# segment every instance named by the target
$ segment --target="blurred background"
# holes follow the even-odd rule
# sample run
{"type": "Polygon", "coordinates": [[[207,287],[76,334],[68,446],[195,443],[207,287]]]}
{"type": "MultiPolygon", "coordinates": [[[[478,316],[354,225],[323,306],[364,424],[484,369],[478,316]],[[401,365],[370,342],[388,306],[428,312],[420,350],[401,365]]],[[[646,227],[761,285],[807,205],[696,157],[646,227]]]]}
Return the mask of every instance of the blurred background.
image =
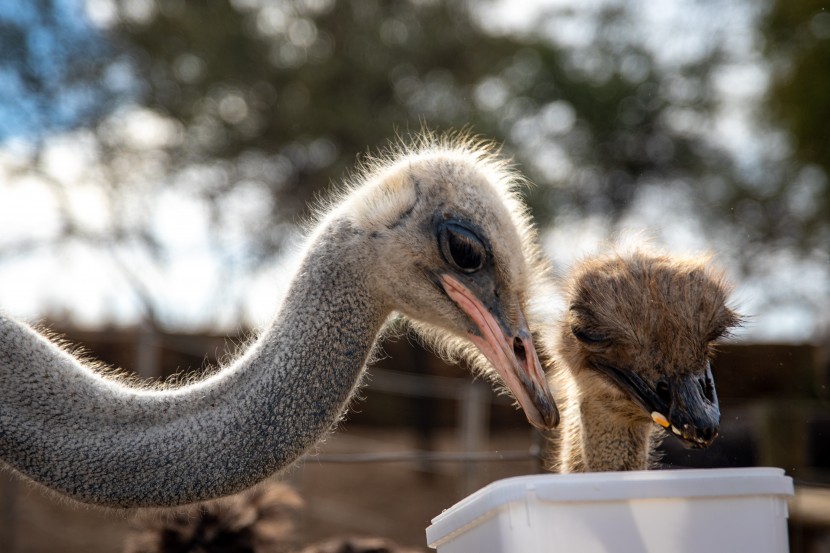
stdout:
{"type": "MultiPolygon", "coordinates": [[[[153,379],[211,362],[239,335],[268,321],[275,307],[310,205],[345,178],[360,157],[421,129],[465,129],[495,139],[534,185],[525,191],[546,251],[558,272],[619,236],[640,233],[679,253],[711,251],[736,285],[735,304],[748,321],[718,359],[715,374],[724,415],[723,435],[710,450],[690,453],[665,444],[667,466],[780,466],[796,477],[808,506],[791,505],[792,551],[829,551],[830,415],[828,408],[830,312],[830,5],[826,0],[678,0],[670,3],[635,0],[489,0],[478,2],[423,0],[35,0],[0,3],[0,307],[16,317],[46,324],[97,357],[153,379]]],[[[319,452],[285,476],[308,501],[301,532],[309,540],[349,533],[379,535],[422,548],[429,518],[492,479],[537,471],[540,440],[504,399],[416,347],[392,341],[353,414],[319,452]]],[[[119,551],[130,518],[66,505],[0,474],[0,551],[119,551]]]]}

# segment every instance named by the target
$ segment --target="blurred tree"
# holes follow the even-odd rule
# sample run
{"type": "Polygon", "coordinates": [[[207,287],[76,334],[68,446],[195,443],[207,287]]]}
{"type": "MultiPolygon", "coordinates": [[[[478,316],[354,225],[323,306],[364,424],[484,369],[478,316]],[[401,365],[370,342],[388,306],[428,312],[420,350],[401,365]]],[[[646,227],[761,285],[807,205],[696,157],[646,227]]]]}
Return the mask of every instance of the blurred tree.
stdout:
{"type": "Polygon", "coordinates": [[[91,125],[112,108],[112,101],[122,101],[118,94],[127,94],[114,73],[106,74],[105,67],[112,63],[112,51],[105,36],[91,29],[79,4],[54,0],[38,0],[24,3],[3,3],[0,7],[0,98],[4,99],[0,104],[0,142],[15,136],[38,140],[48,133],[91,125]]]}
{"type": "Polygon", "coordinates": [[[321,189],[351,166],[357,153],[383,145],[394,132],[427,126],[437,129],[466,126],[502,142],[540,186],[530,198],[540,222],[545,222],[559,210],[606,214],[612,220],[626,210],[640,183],[680,179],[690,182],[715,168],[723,174],[722,156],[701,138],[666,122],[680,108],[702,117],[714,109],[707,79],[720,54],[716,48],[670,75],[662,73],[647,50],[631,35],[634,25],[623,4],[602,8],[596,15],[595,42],[579,59],[538,32],[522,36],[493,35],[483,28],[471,2],[292,1],[277,4],[262,2],[192,2],[160,0],[135,17],[131,3],[121,3],[118,23],[112,30],[146,87],[141,100],[149,109],[180,124],[182,136],[169,152],[173,170],[208,163],[216,169],[198,185],[202,195],[219,200],[244,181],[266,191],[273,212],[268,225],[257,230],[259,257],[279,247],[285,229],[276,223],[293,219],[321,189]],[[679,75],[687,91],[670,94],[679,75]]]}
{"type": "MultiPolygon", "coordinates": [[[[515,37],[487,33],[467,2],[291,1],[276,4],[256,1],[186,2],[179,0],[116,2],[117,14],[108,32],[118,46],[117,64],[130,67],[136,100],[153,116],[173,122],[172,138],[156,145],[167,151],[165,172],[170,175],[197,166],[208,166],[197,186],[202,196],[219,201],[243,182],[267,191],[276,223],[297,216],[317,192],[351,166],[357,153],[383,145],[393,133],[426,126],[439,129],[465,126],[501,141],[542,185],[531,199],[542,221],[561,208],[618,216],[630,203],[639,182],[694,176],[711,169],[705,142],[666,123],[671,111],[679,107],[705,113],[713,107],[704,85],[719,54],[715,48],[705,58],[676,71],[696,93],[678,100],[669,95],[669,75],[662,75],[651,56],[624,28],[633,26],[623,5],[602,8],[596,15],[595,41],[578,59],[538,33],[515,37]]],[[[126,145],[121,128],[106,121],[96,129],[102,151],[120,155],[126,145]]],[[[256,232],[264,254],[279,245],[285,229],[271,223],[256,232]]],[[[60,4],[42,4],[41,10],[56,10],[60,4]]]]}
{"type": "Polygon", "coordinates": [[[771,112],[782,120],[793,134],[795,151],[801,160],[822,166],[825,172],[830,172],[830,89],[830,24],[830,4],[825,0],[807,0],[793,3],[782,0],[775,0],[764,22],[766,41],[766,52],[773,62],[774,77],[769,96],[771,112]]]}
{"type": "Polygon", "coordinates": [[[762,248],[778,245],[815,249],[828,234],[827,131],[825,76],[818,68],[826,57],[825,12],[777,0],[768,20],[770,55],[799,60],[792,71],[779,71],[773,93],[782,120],[798,138],[801,163],[779,163],[781,157],[747,168],[713,137],[712,128],[721,107],[715,80],[724,66],[733,61],[723,40],[701,35],[696,53],[666,63],[645,39],[634,7],[623,0],[550,8],[522,33],[493,32],[483,15],[492,4],[452,0],[354,0],[346,3],[332,0],[87,0],[86,10],[109,40],[107,47],[98,46],[99,31],[88,25],[86,34],[67,35],[57,22],[74,0],[40,0],[19,13],[37,13],[39,24],[17,23],[0,28],[0,44],[17,45],[0,51],[5,71],[25,83],[27,73],[37,74],[43,90],[79,90],[69,96],[42,96],[58,106],[43,112],[45,120],[76,111],[81,129],[69,142],[86,146],[90,158],[81,181],[97,189],[112,216],[97,227],[69,204],[71,181],[51,164],[48,139],[32,150],[30,164],[18,166],[18,178],[36,172],[51,182],[62,205],[64,235],[105,243],[135,241],[158,257],[165,254],[153,227],[147,198],[173,189],[200,201],[212,215],[215,242],[233,244],[233,264],[255,264],[274,255],[309,202],[333,181],[340,180],[360,153],[382,147],[392,136],[425,126],[437,130],[464,127],[498,140],[537,185],[527,196],[541,226],[561,215],[602,215],[611,224],[630,209],[643,189],[679,189],[693,201],[679,217],[693,212],[710,232],[732,237],[749,264],[762,248]],[[18,45],[36,43],[40,35],[47,36],[72,69],[49,71],[51,56],[18,45]],[[551,24],[572,20],[581,39],[576,45],[559,40],[551,24]],[[801,31],[790,37],[785,30],[796,20],[801,31]]]}
{"type": "Polygon", "coordinates": [[[120,22],[111,32],[132,59],[139,78],[147,87],[142,100],[149,109],[178,122],[183,138],[171,147],[172,171],[208,163],[214,170],[199,185],[199,193],[216,201],[211,204],[219,210],[226,195],[244,182],[265,194],[273,212],[267,225],[257,230],[259,257],[278,248],[286,232],[278,223],[295,219],[322,188],[345,174],[358,153],[385,143],[396,132],[419,128],[423,120],[435,129],[471,125],[484,132],[491,129],[463,96],[493,66],[509,58],[517,46],[510,41],[488,37],[472,23],[461,3],[359,2],[180,2],[165,0],[153,5],[151,13],[138,22],[128,16],[129,2],[122,3],[120,22]]]}
{"type": "Polygon", "coordinates": [[[801,242],[826,251],[830,238],[830,185],[827,180],[830,173],[830,4],[825,0],[806,0],[795,2],[772,0],[769,11],[761,24],[766,42],[765,53],[772,69],[772,80],[767,97],[767,113],[788,131],[795,164],[788,181],[789,196],[782,203],[791,205],[789,212],[782,215],[791,217],[791,224],[797,225],[806,236],[801,242]]]}

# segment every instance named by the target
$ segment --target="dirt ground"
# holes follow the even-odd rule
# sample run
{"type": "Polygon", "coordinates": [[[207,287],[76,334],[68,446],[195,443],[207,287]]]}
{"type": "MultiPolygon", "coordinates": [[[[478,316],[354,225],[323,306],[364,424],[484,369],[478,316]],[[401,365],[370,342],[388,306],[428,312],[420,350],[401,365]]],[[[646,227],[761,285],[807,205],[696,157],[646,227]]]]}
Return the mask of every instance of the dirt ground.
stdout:
{"type": "MultiPolygon", "coordinates": [[[[325,462],[326,455],[344,453],[409,451],[417,448],[415,436],[410,432],[346,425],[331,436],[309,457],[282,475],[281,479],[296,487],[307,503],[299,524],[300,539],[303,544],[338,536],[380,536],[426,551],[425,529],[432,518],[482,485],[501,478],[539,472],[538,463],[532,460],[475,463],[439,462],[427,464],[412,462],[390,462],[351,464],[325,462]]],[[[109,553],[121,551],[133,517],[131,513],[98,510],[66,501],[19,480],[7,473],[0,475],[0,553],[109,553]]],[[[490,436],[488,451],[529,451],[534,439],[531,430],[499,432],[490,436]]],[[[455,432],[447,431],[440,434],[435,441],[436,449],[444,451],[460,451],[455,432]]]]}

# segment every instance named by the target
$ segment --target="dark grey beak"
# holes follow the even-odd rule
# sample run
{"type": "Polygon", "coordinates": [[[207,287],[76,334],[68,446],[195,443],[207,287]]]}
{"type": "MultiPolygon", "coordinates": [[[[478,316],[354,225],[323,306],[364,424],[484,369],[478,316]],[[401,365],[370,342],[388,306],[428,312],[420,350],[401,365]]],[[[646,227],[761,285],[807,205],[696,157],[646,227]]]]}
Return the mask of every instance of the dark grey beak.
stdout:
{"type": "Polygon", "coordinates": [[[704,375],[694,374],[679,378],[669,383],[669,389],[671,400],[667,416],[670,423],[670,431],[682,439],[688,447],[704,448],[709,446],[718,434],[720,418],[719,404],[709,362],[707,361],[704,375]]]}
{"type": "Polygon", "coordinates": [[[659,382],[654,389],[634,372],[606,365],[595,365],[597,369],[608,376],[651,414],[652,419],[679,438],[686,447],[697,448],[707,448],[718,435],[720,416],[719,405],[709,362],[707,360],[704,374],[690,374],[659,382]]]}

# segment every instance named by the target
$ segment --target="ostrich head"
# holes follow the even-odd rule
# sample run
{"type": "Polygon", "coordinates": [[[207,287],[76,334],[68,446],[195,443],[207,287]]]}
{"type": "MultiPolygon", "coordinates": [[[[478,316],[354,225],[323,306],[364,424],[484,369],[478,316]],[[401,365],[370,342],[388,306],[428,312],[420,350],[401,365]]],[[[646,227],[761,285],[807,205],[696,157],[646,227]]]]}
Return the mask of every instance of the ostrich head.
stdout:
{"type": "Polygon", "coordinates": [[[523,209],[511,188],[520,179],[490,151],[467,139],[426,137],[411,150],[403,148],[382,160],[369,162],[346,193],[311,232],[275,317],[243,353],[205,379],[173,389],[142,389],[104,377],[27,326],[0,313],[0,462],[56,491],[85,502],[120,507],[181,505],[238,492],[287,467],[332,429],[349,405],[377,338],[395,311],[408,317],[446,353],[459,352],[497,377],[511,390],[533,425],[549,429],[558,423],[558,413],[546,381],[526,322],[527,300],[539,280],[534,237],[523,209]]]}
{"type": "MultiPolygon", "coordinates": [[[[410,319],[419,332],[446,353],[461,351],[463,358],[476,360],[483,355],[523,408],[530,422],[538,428],[551,428],[558,423],[558,413],[538,359],[525,316],[538,253],[525,210],[511,191],[520,179],[483,145],[454,139],[439,143],[418,145],[417,149],[404,155],[396,151],[392,156],[398,163],[371,162],[355,180],[364,184],[350,192],[346,201],[331,214],[346,219],[357,239],[369,241],[365,262],[373,266],[366,276],[395,309],[410,319]]],[[[489,372],[486,362],[481,364],[484,371],[489,372]]]]}
{"type": "Polygon", "coordinates": [[[740,322],[740,318],[726,304],[729,291],[721,274],[710,268],[706,259],[682,259],[639,251],[629,255],[615,255],[588,260],[574,269],[567,292],[568,312],[561,329],[562,350],[572,369],[618,399],[625,417],[631,420],[652,421],[672,431],[687,447],[706,448],[717,435],[720,417],[719,406],[710,365],[715,343],[740,322]]]}

